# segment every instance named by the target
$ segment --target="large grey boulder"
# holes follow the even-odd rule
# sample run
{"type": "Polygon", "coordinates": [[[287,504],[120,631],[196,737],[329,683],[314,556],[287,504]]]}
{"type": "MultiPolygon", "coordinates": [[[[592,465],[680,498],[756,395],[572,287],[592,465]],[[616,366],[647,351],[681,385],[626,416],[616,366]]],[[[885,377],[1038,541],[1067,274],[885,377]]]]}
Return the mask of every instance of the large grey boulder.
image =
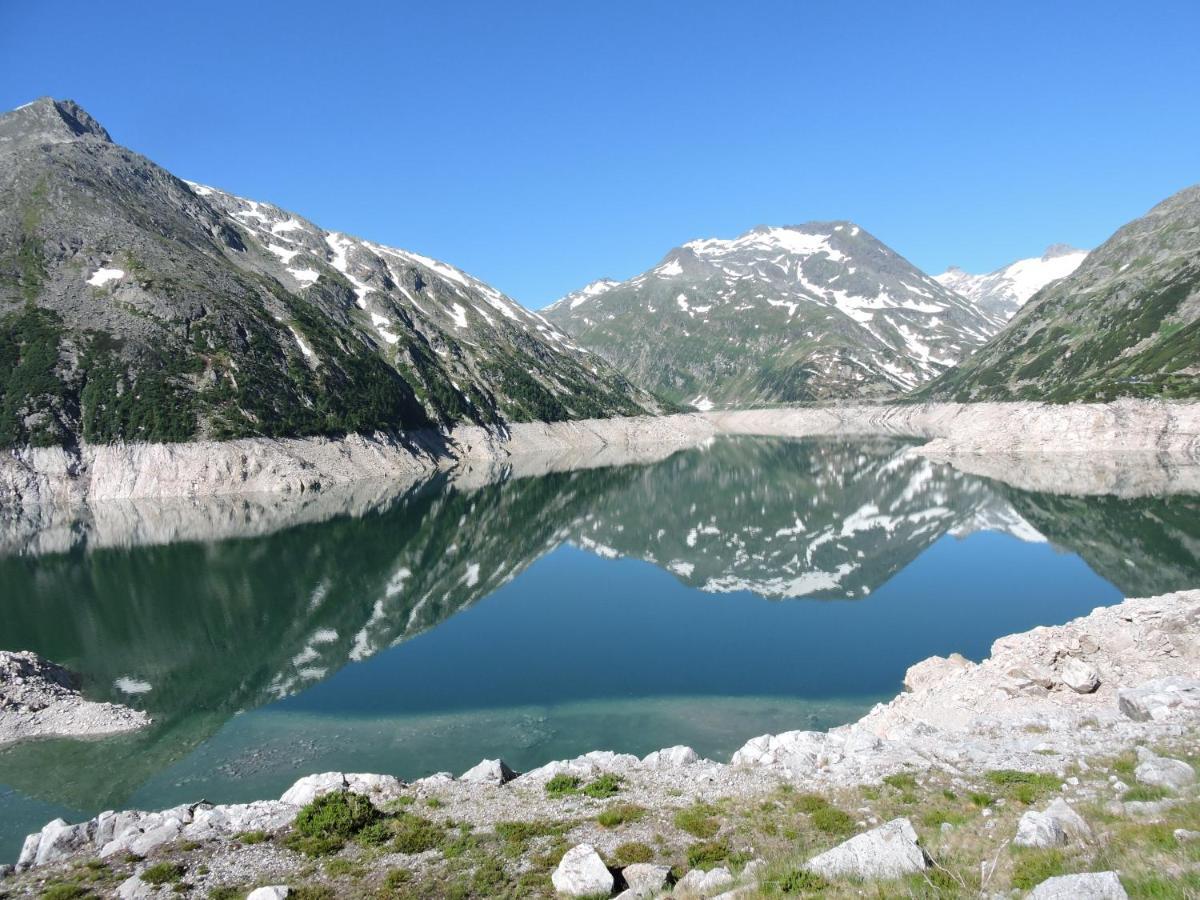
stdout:
{"type": "Polygon", "coordinates": [[[865,879],[889,879],[923,871],[929,866],[929,859],[920,845],[915,831],[908,818],[898,818],[857,836],[809,860],[805,868],[826,878],[850,877],[865,879]]]}
{"type": "Polygon", "coordinates": [[[126,879],[117,887],[116,896],[119,900],[140,900],[154,896],[157,888],[142,880],[138,874],[134,874],[126,879]]]}
{"type": "Polygon", "coordinates": [[[622,868],[621,873],[630,892],[636,897],[649,897],[656,893],[665,889],[668,885],[670,874],[670,867],[645,863],[635,863],[622,868]]]}
{"type": "Polygon", "coordinates": [[[1137,781],[1142,784],[1178,791],[1196,782],[1197,778],[1195,771],[1189,764],[1180,760],[1158,756],[1144,748],[1139,748],[1138,754],[1139,762],[1134,773],[1137,781]]]}
{"type": "Polygon", "coordinates": [[[1124,714],[1137,721],[1151,721],[1158,722],[1191,720],[1200,717],[1200,679],[1179,675],[1151,680],[1132,688],[1121,689],[1118,693],[1118,704],[1124,714]]]}
{"type": "Polygon", "coordinates": [[[290,888],[285,885],[272,885],[257,888],[248,894],[246,900],[286,900],[290,893],[290,888]]]}
{"type": "Polygon", "coordinates": [[[485,759],[461,775],[460,780],[467,783],[502,785],[515,778],[516,774],[502,759],[489,760],[485,759]]]}
{"type": "Polygon", "coordinates": [[[581,844],[572,848],[565,853],[551,877],[555,890],[562,894],[574,897],[579,897],[600,894],[607,895],[611,893],[614,885],[614,878],[597,852],[591,844],[581,844]]]}
{"type": "Polygon", "coordinates": [[[1077,874],[1052,877],[1036,886],[1027,896],[1027,900],[1128,900],[1128,896],[1115,872],[1108,872],[1077,874]]]}
{"type": "Polygon", "coordinates": [[[1057,798],[1043,811],[1028,811],[1019,820],[1016,834],[1013,841],[1015,845],[1028,847],[1045,848],[1058,846],[1073,842],[1079,843],[1090,839],[1092,835],[1090,828],[1080,815],[1062,798],[1057,798]]]}
{"type": "Polygon", "coordinates": [[[642,759],[642,765],[648,768],[656,769],[675,768],[694,764],[699,762],[699,756],[690,746],[678,745],[652,752],[642,759]]]}
{"type": "Polygon", "coordinates": [[[722,892],[733,883],[733,876],[729,869],[724,867],[718,867],[708,871],[693,869],[686,873],[677,883],[673,892],[675,896],[707,898],[713,897],[722,892]]]}
{"type": "Polygon", "coordinates": [[[326,772],[303,777],[297,781],[279,799],[284,803],[296,806],[305,806],[317,797],[325,794],[344,790],[363,795],[378,804],[399,796],[404,784],[393,776],[361,773],[326,772]]]}
{"type": "Polygon", "coordinates": [[[1082,660],[1075,658],[1069,658],[1062,667],[1061,677],[1064,684],[1076,693],[1087,694],[1095,692],[1099,687],[1101,682],[1098,672],[1090,665],[1082,660]]]}

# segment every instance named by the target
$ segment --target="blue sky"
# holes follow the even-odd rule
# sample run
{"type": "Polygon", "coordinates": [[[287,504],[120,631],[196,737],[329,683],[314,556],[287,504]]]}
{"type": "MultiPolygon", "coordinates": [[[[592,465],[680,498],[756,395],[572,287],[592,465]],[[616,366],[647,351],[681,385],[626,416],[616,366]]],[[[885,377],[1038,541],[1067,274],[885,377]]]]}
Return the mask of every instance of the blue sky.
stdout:
{"type": "Polygon", "coordinates": [[[44,94],[79,100],[121,141],[180,175],[293,209],[324,226],[430,254],[463,267],[534,308],[598,276],[629,277],[654,264],[670,248],[695,236],[733,236],[756,224],[851,218],[931,273],[953,263],[982,272],[1060,241],[1090,247],[1167,195],[1200,179],[1200,68],[1195,61],[1200,3],[1021,2],[832,3],[584,2],[437,3],[331,2],[0,2],[0,107],[7,109],[44,94]]]}

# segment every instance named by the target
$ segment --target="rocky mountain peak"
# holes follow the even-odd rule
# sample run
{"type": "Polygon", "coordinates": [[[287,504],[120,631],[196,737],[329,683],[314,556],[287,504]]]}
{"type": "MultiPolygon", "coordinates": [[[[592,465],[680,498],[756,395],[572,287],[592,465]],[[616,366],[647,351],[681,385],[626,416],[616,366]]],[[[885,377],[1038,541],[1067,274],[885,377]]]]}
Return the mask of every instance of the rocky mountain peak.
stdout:
{"type": "Polygon", "coordinates": [[[104,127],[84,109],[72,100],[55,100],[49,97],[42,97],[0,116],[0,142],[29,141],[43,143],[57,143],[84,138],[94,138],[111,143],[111,137],[104,127]]]}
{"type": "Polygon", "coordinates": [[[1085,252],[1068,244],[1062,243],[1059,243],[1048,246],[1041,258],[1044,261],[1085,252]]]}

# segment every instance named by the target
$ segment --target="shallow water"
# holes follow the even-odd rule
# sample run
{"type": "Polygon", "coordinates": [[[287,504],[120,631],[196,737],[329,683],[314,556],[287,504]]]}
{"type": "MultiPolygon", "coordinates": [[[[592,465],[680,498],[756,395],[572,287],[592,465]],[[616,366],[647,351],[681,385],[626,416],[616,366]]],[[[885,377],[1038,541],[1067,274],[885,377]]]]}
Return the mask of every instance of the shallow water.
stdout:
{"type": "Polygon", "coordinates": [[[0,648],[32,649],[83,674],[87,695],[142,706],[156,719],[144,732],[95,741],[47,740],[0,749],[0,860],[14,858],[23,836],[57,814],[73,820],[106,808],[156,808],[203,798],[222,803],[277,795],[301,774],[329,770],[391,772],[407,779],[440,770],[459,772],[486,756],[501,756],[518,769],[600,748],[641,753],[680,742],[721,759],[757,733],[840,725],[898,691],[906,667],[927,656],[957,651],[981,659],[996,637],[1038,625],[1059,623],[1124,597],[1189,587],[1199,582],[1200,504],[1191,496],[1121,500],[1023,492],[906,454],[902,442],[728,438],[656,463],[512,479],[468,489],[441,479],[406,490],[391,486],[290,517],[276,498],[98,508],[65,528],[7,532],[0,564],[0,648]]]}

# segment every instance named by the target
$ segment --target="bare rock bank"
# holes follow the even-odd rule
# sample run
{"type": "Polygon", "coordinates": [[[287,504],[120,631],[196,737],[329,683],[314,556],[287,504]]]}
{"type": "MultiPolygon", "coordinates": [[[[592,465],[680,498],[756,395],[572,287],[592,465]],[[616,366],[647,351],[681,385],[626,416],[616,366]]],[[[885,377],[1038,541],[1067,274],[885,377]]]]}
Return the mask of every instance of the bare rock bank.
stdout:
{"type": "Polygon", "coordinates": [[[145,713],[115,704],[88,701],[81,696],[77,677],[65,669],[31,652],[0,651],[0,745],[30,738],[57,736],[90,737],[135,730],[148,725],[150,720],[145,713]]]}
{"type": "Polygon", "coordinates": [[[340,438],[258,439],[178,444],[87,445],[72,451],[56,448],[23,448],[0,456],[0,506],[89,502],[98,500],[208,496],[257,493],[302,493],[365,479],[413,480],[440,469],[455,468],[484,479],[498,468],[515,467],[528,473],[654,460],[722,433],[792,436],[889,435],[927,439],[923,452],[935,458],[973,454],[1031,453],[1074,454],[1151,454],[1189,464],[1200,462],[1200,404],[1124,400],[1106,404],[1055,405],[1034,403],[924,404],[881,406],[858,405],[737,411],[547,423],[517,423],[498,430],[463,426],[448,433],[422,432],[398,437],[381,433],[340,438]]]}

